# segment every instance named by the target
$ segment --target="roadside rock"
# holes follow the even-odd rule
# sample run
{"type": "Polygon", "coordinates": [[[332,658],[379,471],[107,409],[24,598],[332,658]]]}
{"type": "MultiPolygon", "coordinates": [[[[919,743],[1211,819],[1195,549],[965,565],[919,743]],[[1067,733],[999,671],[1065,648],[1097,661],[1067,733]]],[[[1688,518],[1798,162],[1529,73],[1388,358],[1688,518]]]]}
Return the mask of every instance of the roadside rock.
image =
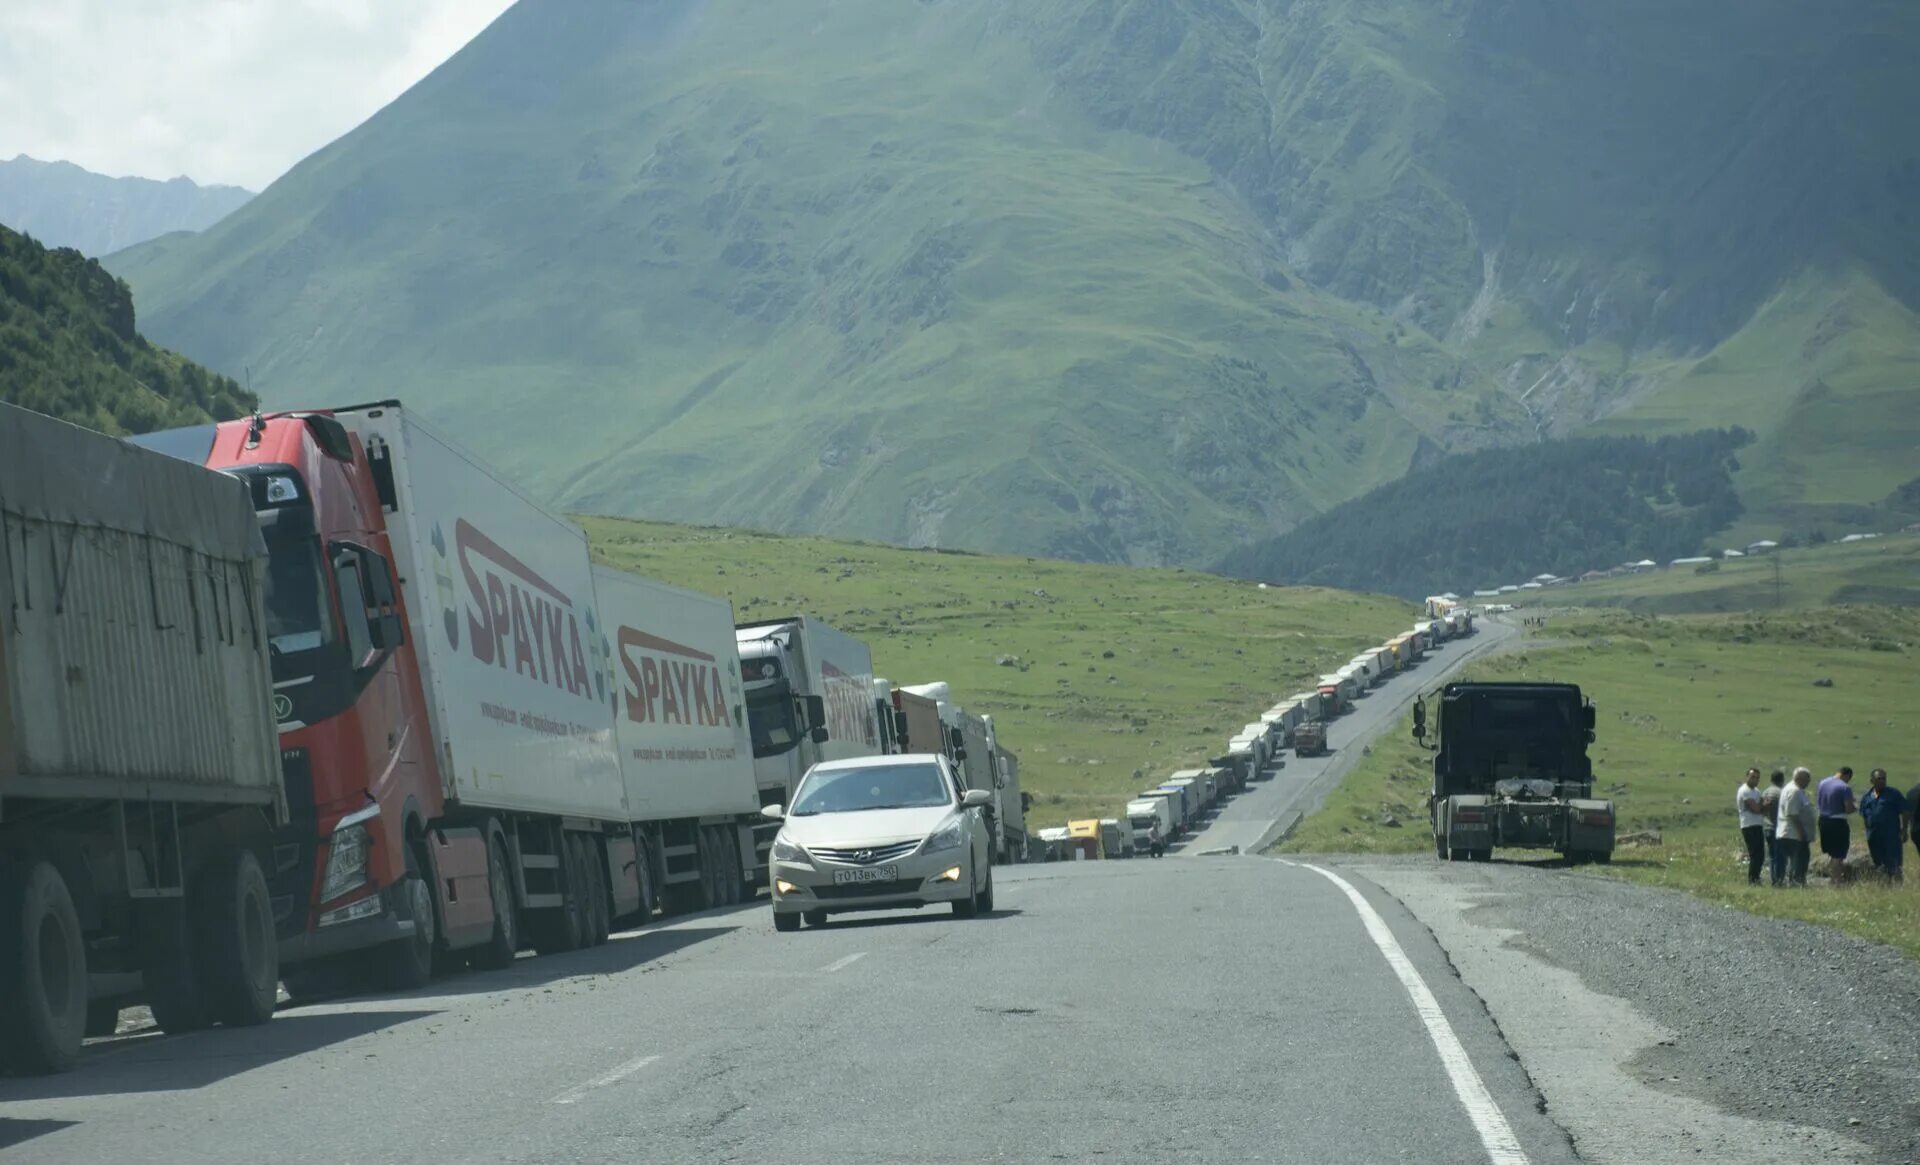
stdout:
{"type": "Polygon", "coordinates": [[[1813,686],[1828,688],[1832,688],[1834,684],[1833,680],[1829,677],[1821,677],[1813,680],[1813,686]]]}

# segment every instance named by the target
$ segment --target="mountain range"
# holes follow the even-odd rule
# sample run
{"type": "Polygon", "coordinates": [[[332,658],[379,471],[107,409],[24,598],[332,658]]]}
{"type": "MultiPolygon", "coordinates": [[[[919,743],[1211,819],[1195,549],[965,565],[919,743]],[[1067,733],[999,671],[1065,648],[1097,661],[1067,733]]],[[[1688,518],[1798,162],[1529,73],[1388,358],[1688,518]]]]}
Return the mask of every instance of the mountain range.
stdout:
{"type": "Polygon", "coordinates": [[[246,203],[253,193],[239,187],[220,185],[201,186],[182,176],[163,182],[135,177],[109,177],[64,161],[42,161],[21,154],[10,160],[0,160],[0,223],[29,234],[50,247],[69,247],[97,257],[171,232],[204,230],[246,203]]]}
{"type": "Polygon", "coordinates": [[[248,368],[269,405],[402,396],[553,502],[583,510],[1136,563],[1209,562],[1454,452],[1577,434],[1655,436],[1739,424],[1755,434],[1735,476],[1746,527],[1765,531],[1879,501],[1920,471],[1920,138],[1910,127],[1920,104],[1920,6],[1883,0],[1610,0],[865,0],[769,5],[737,0],[524,0],[409,92],[202,234],[160,238],[112,257],[155,337],[216,369],[248,368]]]}

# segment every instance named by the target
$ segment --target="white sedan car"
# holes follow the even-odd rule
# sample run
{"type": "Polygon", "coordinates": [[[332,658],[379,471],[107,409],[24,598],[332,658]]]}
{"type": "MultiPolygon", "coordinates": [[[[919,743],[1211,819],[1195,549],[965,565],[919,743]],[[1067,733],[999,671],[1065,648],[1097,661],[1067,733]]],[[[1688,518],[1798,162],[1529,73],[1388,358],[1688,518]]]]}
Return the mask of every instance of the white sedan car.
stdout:
{"type": "Polygon", "coordinates": [[[775,925],[779,931],[798,930],[803,918],[811,925],[822,925],[829,913],[951,904],[955,915],[968,919],[993,908],[989,834],[982,813],[993,797],[987,790],[964,790],[948,760],[939,754],[901,754],[815,764],[803,778],[790,807],[769,807],[762,812],[786,823],[772,845],[769,877],[775,925]]]}

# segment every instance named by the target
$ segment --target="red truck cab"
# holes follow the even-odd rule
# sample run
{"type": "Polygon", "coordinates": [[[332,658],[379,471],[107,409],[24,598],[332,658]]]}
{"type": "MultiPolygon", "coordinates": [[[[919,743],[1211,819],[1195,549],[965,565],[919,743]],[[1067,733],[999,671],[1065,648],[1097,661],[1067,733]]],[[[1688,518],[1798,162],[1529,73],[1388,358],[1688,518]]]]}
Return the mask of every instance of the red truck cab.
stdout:
{"type": "Polygon", "coordinates": [[[359,439],[327,413],[279,413],[137,437],[136,443],[246,480],[270,555],[265,599],[283,775],[292,823],[276,835],[268,876],[283,966],[334,957],[396,985],[418,985],[430,974],[438,914],[428,826],[442,814],[442,790],[421,681],[380,499],[379,465],[370,460],[359,439]]]}

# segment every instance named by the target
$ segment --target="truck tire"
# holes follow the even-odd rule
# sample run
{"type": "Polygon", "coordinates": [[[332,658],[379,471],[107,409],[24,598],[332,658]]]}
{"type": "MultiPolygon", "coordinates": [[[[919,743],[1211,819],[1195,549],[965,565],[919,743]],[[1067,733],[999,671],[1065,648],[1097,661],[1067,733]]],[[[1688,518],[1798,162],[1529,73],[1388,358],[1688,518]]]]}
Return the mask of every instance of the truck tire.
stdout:
{"type": "Polygon", "coordinates": [[[1483,863],[1491,861],[1493,850],[1489,847],[1469,850],[1469,860],[1483,863]]]}
{"type": "Polygon", "coordinates": [[[737,828],[730,826],[722,826],[717,828],[722,840],[724,866],[723,870],[729,904],[738,905],[747,902],[751,897],[741,870],[742,858],[737,828]]]}
{"type": "Polygon", "coordinates": [[[1436,856],[1440,860],[1449,860],[1450,856],[1444,837],[1436,836],[1435,841],[1436,856]]]}
{"type": "Polygon", "coordinates": [[[805,911],[801,916],[808,926],[817,928],[826,926],[829,916],[825,910],[805,911]]]}
{"type": "Polygon", "coordinates": [[[1591,851],[1590,855],[1593,861],[1600,864],[1610,864],[1612,854],[1612,850],[1601,850],[1597,851],[1591,851]]]}
{"type": "Polygon", "coordinates": [[[256,856],[247,849],[232,849],[217,854],[199,870],[189,891],[189,911],[195,943],[195,970],[206,1015],[228,1026],[250,1026],[264,1023],[273,1016],[280,980],[276,937],[269,888],[256,856]]]}
{"type": "Polygon", "coordinates": [[[576,862],[580,872],[584,913],[583,947],[595,947],[605,944],[610,933],[610,923],[607,915],[610,908],[604,876],[599,872],[605,865],[603,857],[596,863],[595,856],[603,851],[598,837],[581,835],[575,838],[576,862]]]}
{"type": "Polygon", "coordinates": [[[36,1074],[72,1070],[79,1058],[88,1012],[88,987],[84,938],[70,892],[58,870],[46,861],[0,868],[0,1054],[13,1069],[36,1074]]]}
{"type": "Polygon", "coordinates": [[[584,928],[582,903],[580,891],[582,879],[574,849],[563,834],[556,855],[559,861],[558,870],[562,903],[559,907],[539,911],[530,929],[536,953],[547,955],[570,952],[581,948],[584,928]]]}
{"type": "Polygon", "coordinates": [[[399,887],[399,896],[405,902],[414,926],[413,936],[377,947],[368,953],[376,981],[383,987],[393,990],[413,990],[427,985],[432,978],[437,932],[430,867],[420,853],[418,841],[410,839],[405,848],[405,876],[399,887]]]}
{"type": "Polygon", "coordinates": [[[489,828],[485,831],[488,838],[488,887],[494,918],[493,930],[488,940],[468,953],[469,967],[481,970],[499,970],[511,965],[517,954],[520,933],[518,913],[514,903],[511,873],[504,841],[489,828]]]}
{"type": "Polygon", "coordinates": [[[775,930],[782,933],[790,933],[800,929],[802,915],[795,913],[780,912],[776,911],[773,915],[773,919],[775,930]]]}
{"type": "Polygon", "coordinates": [[[201,992],[193,954],[194,944],[189,925],[189,903],[184,899],[156,901],[143,911],[139,922],[141,967],[145,1000],[160,1031],[175,1034],[204,1029],[213,1022],[201,992]]]}

